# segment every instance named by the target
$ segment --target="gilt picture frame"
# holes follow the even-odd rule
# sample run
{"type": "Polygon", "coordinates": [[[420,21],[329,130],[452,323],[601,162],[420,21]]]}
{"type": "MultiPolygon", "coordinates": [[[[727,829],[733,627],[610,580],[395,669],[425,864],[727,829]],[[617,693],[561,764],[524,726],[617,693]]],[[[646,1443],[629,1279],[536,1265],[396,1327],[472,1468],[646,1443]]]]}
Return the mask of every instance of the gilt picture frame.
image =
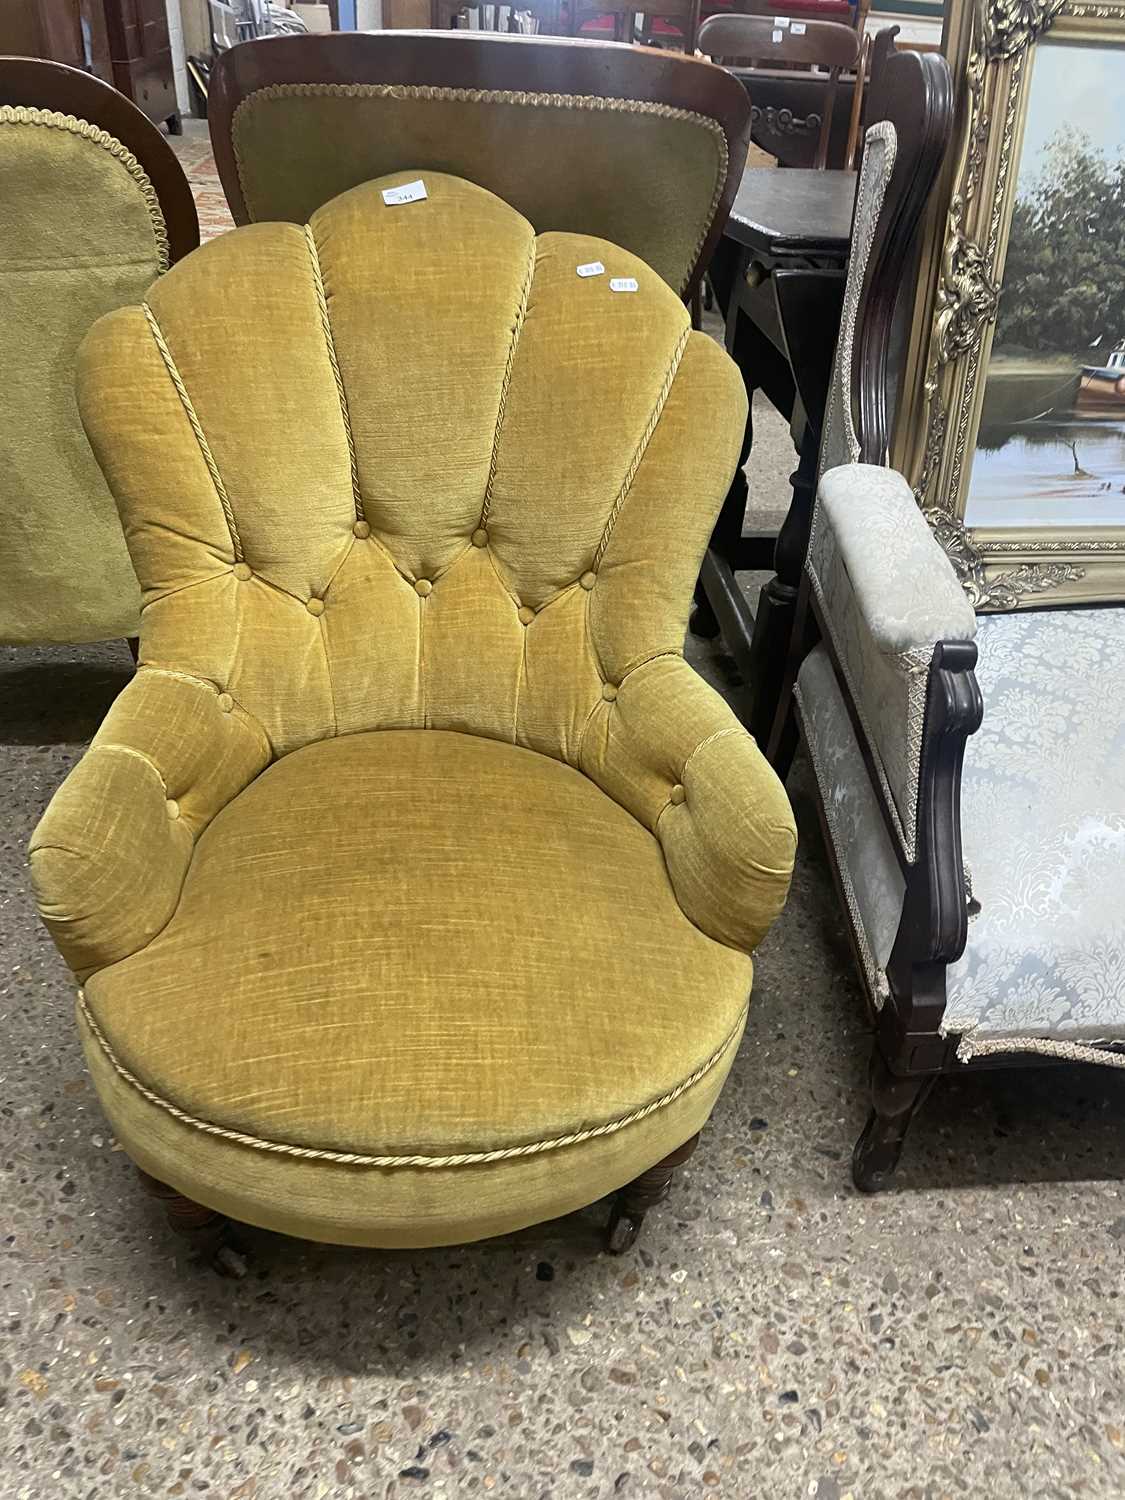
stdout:
{"type": "Polygon", "coordinates": [[[1117,100],[1125,97],[1125,0],[971,0],[948,11],[943,45],[958,84],[957,128],[943,182],[936,193],[921,254],[918,291],[891,458],[913,484],[919,502],[975,606],[983,611],[1125,600],[1125,268],[1125,187],[1125,121],[1117,123],[1117,100]]]}

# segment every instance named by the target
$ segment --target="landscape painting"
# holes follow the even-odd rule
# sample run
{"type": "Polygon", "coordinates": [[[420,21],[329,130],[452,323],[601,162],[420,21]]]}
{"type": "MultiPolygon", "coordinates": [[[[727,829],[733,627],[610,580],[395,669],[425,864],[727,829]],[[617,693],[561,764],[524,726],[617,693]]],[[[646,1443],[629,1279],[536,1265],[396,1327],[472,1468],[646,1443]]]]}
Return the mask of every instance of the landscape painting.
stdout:
{"type": "Polygon", "coordinates": [[[1125,47],[1062,44],[1045,38],[1035,50],[1012,223],[965,515],[966,525],[979,528],[1104,527],[1125,525],[1125,108],[1125,47]]]}

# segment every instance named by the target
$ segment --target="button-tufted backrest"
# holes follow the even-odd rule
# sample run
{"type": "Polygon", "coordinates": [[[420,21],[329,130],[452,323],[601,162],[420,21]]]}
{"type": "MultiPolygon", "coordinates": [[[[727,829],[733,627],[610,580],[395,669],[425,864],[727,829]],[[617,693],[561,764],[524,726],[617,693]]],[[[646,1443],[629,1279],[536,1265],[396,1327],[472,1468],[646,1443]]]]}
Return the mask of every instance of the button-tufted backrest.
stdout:
{"type": "Polygon", "coordinates": [[[746,409],[740,376],[720,347],[690,330],[687,313],[670,288],[641,261],[603,241],[561,233],[541,235],[496,196],[459,179],[427,173],[425,200],[388,206],[381,190],[417,176],[409,171],[352,189],[316,212],[309,226],[266,224],[239,229],[196,252],[153,287],[147,306],[110,313],[88,336],[80,359],[79,400],[88,432],[117,500],[143,593],[141,664],[210,680],[260,721],[277,755],[332,734],[405,726],[456,729],[517,742],[578,764],[580,742],[628,673],[654,657],[680,653],[695,574],[737,454],[746,409]],[[576,268],[597,260],[605,273],[579,277],[576,268]],[[613,290],[615,278],[632,278],[636,290],[613,290]]]}

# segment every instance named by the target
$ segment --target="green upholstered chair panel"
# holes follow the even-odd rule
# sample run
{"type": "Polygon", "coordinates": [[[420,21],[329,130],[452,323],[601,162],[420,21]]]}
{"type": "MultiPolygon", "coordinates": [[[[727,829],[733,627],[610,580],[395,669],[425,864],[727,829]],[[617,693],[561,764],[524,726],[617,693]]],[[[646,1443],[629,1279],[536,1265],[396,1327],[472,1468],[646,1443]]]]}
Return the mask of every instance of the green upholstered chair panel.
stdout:
{"type": "Polygon", "coordinates": [[[402,174],[350,189],[301,225],[250,225],[207,245],[153,285],[147,304],[110,313],[87,336],[79,363],[80,408],[119,507],[144,596],[139,672],[50,806],[33,840],[32,867],[42,914],[84,988],[79,1015],[92,1070],[118,1135],[148,1171],[207,1203],[281,1230],[371,1244],[424,1244],[501,1232],[588,1202],[674,1151],[708,1116],[743,1027],[753,948],[783,903],[796,840],[785,794],[732,711],[682,660],[687,613],[703,550],[739,454],[746,402],[739,372],[654,271],[604,239],[535,231],[521,214],[472,183],[427,172],[425,200],[389,207],[382,195],[402,174]],[[596,259],[606,274],[579,278],[576,266],[596,259]]]}
{"type": "Polygon", "coordinates": [[[74,394],[74,361],[81,339],[103,313],[138,299],[169,261],[164,220],[151,183],[136,158],[109,134],[71,116],[20,106],[0,106],[0,284],[4,317],[0,321],[0,366],[5,376],[0,406],[0,642],[74,642],[137,634],[140,595],[112,498],[82,430],[74,394]]]}
{"type": "Polygon", "coordinates": [[[683,289],[715,215],[728,170],[727,141],[717,122],[697,113],[648,101],[386,84],[280,84],[254,91],[237,107],[231,128],[239,178],[250,219],[306,221],[321,204],[354,185],[407,167],[412,173],[440,171],[483,185],[519,210],[540,232],[576,229],[611,241],[643,258],[678,291],[683,289]]]}

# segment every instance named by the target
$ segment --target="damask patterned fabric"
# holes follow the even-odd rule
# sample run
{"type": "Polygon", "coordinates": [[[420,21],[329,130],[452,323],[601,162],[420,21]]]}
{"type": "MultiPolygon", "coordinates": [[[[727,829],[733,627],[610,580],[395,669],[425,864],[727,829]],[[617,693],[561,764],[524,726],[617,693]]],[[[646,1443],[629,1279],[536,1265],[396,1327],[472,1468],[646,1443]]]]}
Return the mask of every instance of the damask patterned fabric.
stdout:
{"type": "Polygon", "coordinates": [[[873,754],[882,771],[887,802],[897,811],[903,849],[909,859],[914,856],[919,758],[928,671],[936,641],[973,639],[977,621],[949,562],[920,512],[905,478],[893,470],[867,464],[849,464],[827,471],[820,481],[806,567],[873,754]]]}
{"type": "Polygon", "coordinates": [[[899,926],[905,891],[903,875],[826,649],[819,645],[801,666],[795,693],[805,741],[818,783],[822,805],[868,986],[876,1006],[881,1005],[886,995],[885,971],[899,926]]]}
{"type": "Polygon", "coordinates": [[[1125,1039],[1125,633],[1125,608],[1091,608],[982,616],[978,622],[979,676],[985,707],[983,726],[967,743],[962,791],[962,830],[980,913],[971,920],[963,959],[948,969],[945,1033],[981,1037],[1055,1038],[1074,1042],[1125,1039]]]}

